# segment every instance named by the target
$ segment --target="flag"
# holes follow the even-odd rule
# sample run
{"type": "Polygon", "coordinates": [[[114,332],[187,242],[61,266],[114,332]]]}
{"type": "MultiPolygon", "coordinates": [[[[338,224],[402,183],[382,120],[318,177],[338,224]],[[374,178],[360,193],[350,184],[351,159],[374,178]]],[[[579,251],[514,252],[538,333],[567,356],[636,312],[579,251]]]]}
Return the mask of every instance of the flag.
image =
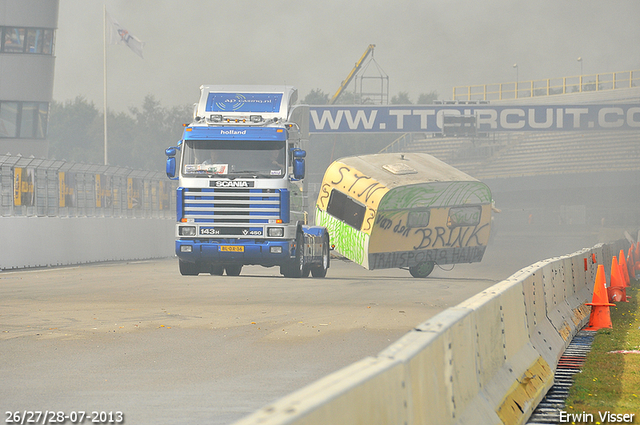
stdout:
{"type": "Polygon", "coordinates": [[[106,12],[107,22],[107,27],[109,43],[112,44],[125,44],[135,53],[142,58],[143,58],[142,50],[145,43],[140,40],[131,34],[116,21],[106,12]]]}

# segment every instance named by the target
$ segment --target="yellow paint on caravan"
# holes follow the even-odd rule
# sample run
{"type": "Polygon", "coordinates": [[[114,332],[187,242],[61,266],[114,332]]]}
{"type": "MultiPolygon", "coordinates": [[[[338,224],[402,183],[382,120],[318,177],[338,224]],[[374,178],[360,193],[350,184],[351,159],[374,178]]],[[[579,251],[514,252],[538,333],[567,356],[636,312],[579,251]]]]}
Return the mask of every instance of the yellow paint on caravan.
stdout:
{"type": "Polygon", "coordinates": [[[327,227],[333,244],[338,252],[367,269],[390,268],[409,268],[413,276],[427,276],[435,264],[450,264],[481,261],[489,238],[491,213],[491,196],[488,186],[427,154],[413,153],[408,154],[382,154],[343,158],[331,164],[325,174],[316,206],[316,224],[327,227]]]}
{"type": "Polygon", "coordinates": [[[373,221],[380,201],[389,189],[371,177],[361,174],[358,170],[348,166],[338,160],[330,165],[325,174],[317,204],[319,208],[326,211],[331,197],[331,191],[335,189],[356,201],[366,208],[362,218],[363,225],[358,229],[369,235],[373,227],[373,221]]]}

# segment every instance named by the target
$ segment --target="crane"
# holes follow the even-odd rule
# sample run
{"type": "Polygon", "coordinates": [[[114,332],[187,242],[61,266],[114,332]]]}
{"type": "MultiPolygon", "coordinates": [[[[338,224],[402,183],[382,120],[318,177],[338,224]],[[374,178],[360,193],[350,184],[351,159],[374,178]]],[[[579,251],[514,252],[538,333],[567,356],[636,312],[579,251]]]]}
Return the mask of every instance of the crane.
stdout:
{"type": "Polygon", "coordinates": [[[374,44],[370,44],[367,48],[362,56],[356,63],[354,67],[347,77],[342,83],[337,91],[330,100],[328,104],[334,104],[360,69],[361,69],[363,63],[368,56],[373,53],[375,46],[374,44]]]}

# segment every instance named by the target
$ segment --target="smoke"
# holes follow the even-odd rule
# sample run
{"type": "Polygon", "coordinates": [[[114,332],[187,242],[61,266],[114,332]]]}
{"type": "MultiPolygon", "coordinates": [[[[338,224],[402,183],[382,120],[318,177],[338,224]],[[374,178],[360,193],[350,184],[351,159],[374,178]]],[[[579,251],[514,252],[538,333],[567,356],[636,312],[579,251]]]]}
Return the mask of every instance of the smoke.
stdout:
{"type": "MultiPolygon", "coordinates": [[[[515,81],[516,76],[513,64],[518,63],[519,81],[579,75],[578,56],[583,58],[584,73],[620,71],[640,68],[640,61],[632,41],[639,39],[640,3],[635,0],[618,1],[607,7],[593,0],[561,2],[550,0],[531,2],[496,0],[484,2],[450,1],[413,1],[378,4],[360,0],[345,3],[335,0],[316,2],[306,0],[258,2],[251,0],[199,0],[140,2],[108,0],[106,6],[109,13],[134,35],[146,42],[143,61],[122,45],[107,45],[109,107],[118,110],[140,105],[145,95],[152,94],[166,106],[189,104],[196,101],[200,84],[289,84],[298,87],[302,97],[317,87],[327,93],[335,92],[369,44],[376,44],[374,58],[389,76],[391,95],[406,90],[414,100],[420,94],[436,90],[442,99],[450,99],[453,86],[515,81]]],[[[98,104],[102,103],[102,2],[63,0],[60,4],[56,49],[55,100],[62,101],[82,95],[98,104]]]]}

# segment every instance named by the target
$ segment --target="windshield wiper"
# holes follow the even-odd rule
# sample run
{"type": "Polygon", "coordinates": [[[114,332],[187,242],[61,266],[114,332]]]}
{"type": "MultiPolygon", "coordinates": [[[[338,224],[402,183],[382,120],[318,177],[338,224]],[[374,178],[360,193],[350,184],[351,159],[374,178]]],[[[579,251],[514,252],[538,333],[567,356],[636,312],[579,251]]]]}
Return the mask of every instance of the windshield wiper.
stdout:
{"type": "Polygon", "coordinates": [[[229,173],[228,175],[244,175],[246,174],[255,175],[253,176],[258,175],[261,173],[258,171],[249,170],[245,171],[234,171],[229,173]]]}

